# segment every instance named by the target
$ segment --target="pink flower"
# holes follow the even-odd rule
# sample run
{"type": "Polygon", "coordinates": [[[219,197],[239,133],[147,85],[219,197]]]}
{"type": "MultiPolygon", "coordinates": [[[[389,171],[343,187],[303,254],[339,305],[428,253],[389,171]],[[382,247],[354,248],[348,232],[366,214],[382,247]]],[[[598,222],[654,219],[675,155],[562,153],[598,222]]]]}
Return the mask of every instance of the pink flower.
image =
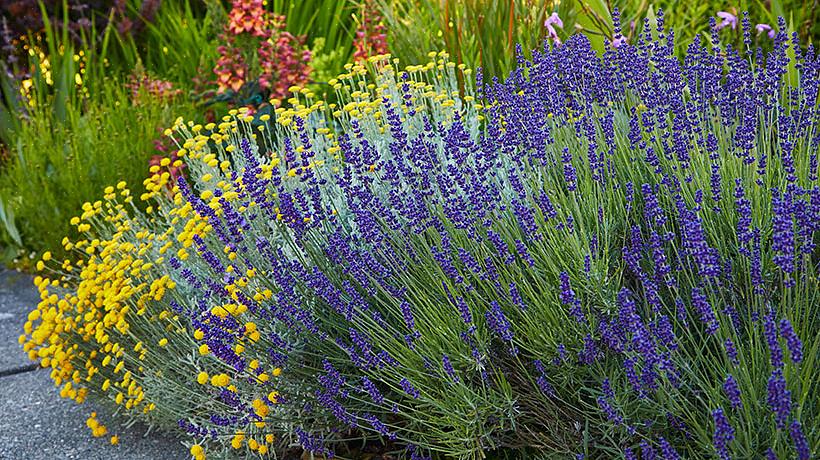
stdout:
{"type": "Polygon", "coordinates": [[[728,26],[729,26],[734,30],[737,28],[738,20],[737,16],[731,13],[723,11],[719,11],[716,15],[724,21],[717,25],[717,29],[719,30],[728,26]]]}
{"type": "Polygon", "coordinates": [[[755,28],[758,36],[763,33],[766,32],[769,38],[772,39],[775,37],[775,31],[772,27],[767,24],[757,24],[755,28]]]}
{"type": "Polygon", "coordinates": [[[561,44],[561,41],[557,34],[556,29],[552,26],[554,25],[560,28],[563,28],[563,23],[557,12],[553,12],[546,20],[544,24],[548,31],[548,35],[555,44],[561,44]]]}

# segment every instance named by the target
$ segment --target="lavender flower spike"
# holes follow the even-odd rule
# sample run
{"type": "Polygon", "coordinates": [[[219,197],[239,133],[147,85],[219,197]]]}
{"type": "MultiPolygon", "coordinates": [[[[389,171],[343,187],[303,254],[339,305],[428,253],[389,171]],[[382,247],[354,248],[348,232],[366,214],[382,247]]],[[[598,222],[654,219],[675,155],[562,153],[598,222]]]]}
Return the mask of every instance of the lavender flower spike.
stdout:
{"type": "Polygon", "coordinates": [[[781,335],[786,341],[788,349],[789,349],[792,362],[797,363],[801,363],[803,356],[802,345],[801,341],[795,332],[789,320],[784,318],[780,322],[780,331],[781,335]]]}
{"type": "Polygon", "coordinates": [[[712,413],[715,424],[715,429],[713,437],[713,444],[718,456],[722,460],[728,460],[730,456],[728,447],[735,435],[733,427],[731,426],[722,409],[718,408],[712,413]]]}
{"type": "Polygon", "coordinates": [[[737,409],[742,407],[741,395],[739,387],[737,382],[732,375],[728,375],[724,383],[723,387],[724,391],[728,398],[730,402],[733,409],[737,409]]]}

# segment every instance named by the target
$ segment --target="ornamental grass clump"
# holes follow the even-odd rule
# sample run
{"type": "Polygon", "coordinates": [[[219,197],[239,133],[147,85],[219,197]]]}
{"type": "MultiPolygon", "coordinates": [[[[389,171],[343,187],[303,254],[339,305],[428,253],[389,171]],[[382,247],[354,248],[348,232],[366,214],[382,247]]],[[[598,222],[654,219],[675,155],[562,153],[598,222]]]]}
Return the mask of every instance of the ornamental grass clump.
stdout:
{"type": "Polygon", "coordinates": [[[561,456],[577,454],[606,458],[810,458],[820,442],[816,327],[820,326],[817,245],[820,216],[817,152],[819,61],[813,50],[778,32],[772,52],[705,47],[696,39],[682,62],[674,56],[674,36],[664,31],[660,14],[657,28],[598,56],[583,35],[535,51],[504,80],[458,86],[471,73],[434,52],[430,63],[399,70],[389,57],[372,58],[333,81],[339,105],[313,101],[309,91],[295,88],[288,109],[279,108],[267,127],[257,128],[243,111],[210,126],[177,124],[173,134],[189,167],[176,186],[154,188],[155,222],[169,221],[169,250],[152,266],[176,285],[172,295],[146,302],[147,308],[171,313],[184,333],[165,344],[183,350],[174,364],[188,370],[144,381],[194,402],[173,415],[196,440],[190,451],[196,458],[260,450],[260,436],[272,435],[263,453],[296,443],[313,454],[349,456],[349,438],[364,438],[400,448],[408,458],[441,457],[479,458],[496,449],[561,456]]]}

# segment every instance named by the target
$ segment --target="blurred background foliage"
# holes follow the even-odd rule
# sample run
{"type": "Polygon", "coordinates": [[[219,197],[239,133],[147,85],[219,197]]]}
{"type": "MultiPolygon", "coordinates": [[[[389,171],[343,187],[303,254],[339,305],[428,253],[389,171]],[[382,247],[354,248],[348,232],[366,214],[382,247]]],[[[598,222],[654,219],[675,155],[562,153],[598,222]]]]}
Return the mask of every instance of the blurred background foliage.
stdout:
{"type": "MultiPolygon", "coordinates": [[[[777,17],[784,17],[790,30],[798,32],[802,42],[817,44],[820,37],[820,7],[815,0],[741,0],[737,2],[674,0],[378,0],[388,29],[391,52],[404,60],[421,62],[429,49],[445,49],[459,61],[473,68],[482,67],[486,76],[503,78],[516,65],[514,46],[520,43],[525,53],[542,45],[547,33],[544,23],[551,13],[557,12],[564,25],[556,31],[561,39],[580,32],[587,35],[599,51],[603,51],[605,42],[613,40],[612,13],[616,7],[620,12],[623,35],[629,42],[642,31],[645,18],[654,26],[659,9],[670,13],[664,17],[665,26],[674,31],[677,39],[676,52],[681,55],[698,35],[707,43],[711,42],[710,21],[720,10],[739,16],[748,10],[752,26],[759,24],[777,25],[777,17]]],[[[742,43],[742,33],[737,29],[725,28],[721,31],[720,40],[737,44],[742,43]]],[[[758,38],[762,46],[767,46],[765,35],[758,38]]]]}

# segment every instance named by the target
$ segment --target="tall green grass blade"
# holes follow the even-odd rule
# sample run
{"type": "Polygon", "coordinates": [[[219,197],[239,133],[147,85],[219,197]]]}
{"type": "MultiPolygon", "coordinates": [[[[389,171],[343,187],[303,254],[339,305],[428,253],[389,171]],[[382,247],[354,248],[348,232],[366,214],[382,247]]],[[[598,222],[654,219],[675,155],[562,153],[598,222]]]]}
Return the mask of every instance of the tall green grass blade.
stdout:
{"type": "Polygon", "coordinates": [[[0,222],[3,225],[2,229],[18,247],[22,247],[23,244],[19,232],[16,227],[14,220],[14,214],[10,206],[5,205],[3,198],[0,196],[0,222]]]}

